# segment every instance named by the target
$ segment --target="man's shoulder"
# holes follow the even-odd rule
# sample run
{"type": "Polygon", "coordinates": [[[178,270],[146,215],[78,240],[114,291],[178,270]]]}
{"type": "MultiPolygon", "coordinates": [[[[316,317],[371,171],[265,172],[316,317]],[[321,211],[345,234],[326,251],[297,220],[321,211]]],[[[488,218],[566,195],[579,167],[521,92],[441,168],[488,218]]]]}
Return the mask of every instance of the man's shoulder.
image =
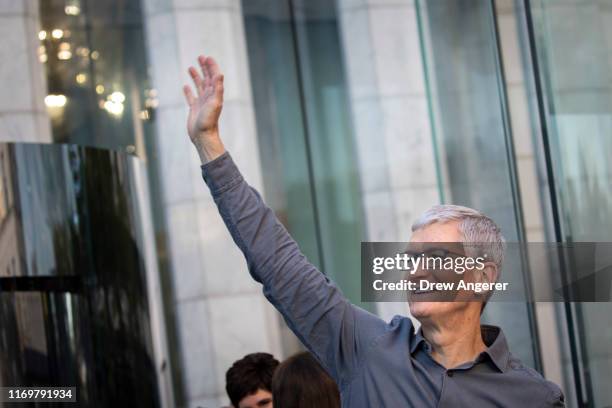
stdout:
{"type": "Polygon", "coordinates": [[[536,391],[549,401],[553,402],[557,401],[562,404],[564,400],[564,396],[560,387],[555,383],[544,378],[539,372],[528,366],[524,365],[522,361],[510,353],[508,364],[508,369],[507,373],[515,377],[523,384],[525,392],[529,392],[528,390],[536,391]]]}
{"type": "MultiPolygon", "coordinates": [[[[382,345],[390,346],[399,341],[403,345],[407,344],[406,341],[412,340],[415,335],[415,325],[409,317],[399,315],[395,315],[392,319],[384,324],[384,329],[371,344],[374,347],[382,345]]],[[[383,349],[387,349],[384,346],[383,349]]]]}

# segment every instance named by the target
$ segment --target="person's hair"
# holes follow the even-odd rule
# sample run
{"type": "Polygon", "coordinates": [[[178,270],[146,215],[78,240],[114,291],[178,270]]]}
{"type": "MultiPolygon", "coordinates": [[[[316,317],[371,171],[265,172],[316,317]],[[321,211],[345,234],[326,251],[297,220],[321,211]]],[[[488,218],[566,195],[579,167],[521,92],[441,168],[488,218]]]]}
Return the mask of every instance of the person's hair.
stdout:
{"type": "MultiPolygon", "coordinates": [[[[413,223],[412,228],[413,232],[424,228],[435,223],[442,223],[452,221],[459,221],[459,231],[463,237],[463,243],[465,244],[466,254],[472,257],[482,256],[486,253],[488,259],[496,265],[497,269],[497,278],[499,279],[503,262],[505,247],[505,239],[502,234],[500,227],[490,218],[477,210],[467,207],[455,205],[435,205],[428,209],[413,223]],[[470,247],[469,243],[476,244],[470,247]]],[[[483,303],[481,312],[492,294],[492,290],[483,303]]]]}
{"type": "Polygon", "coordinates": [[[274,358],[271,354],[265,353],[252,353],[233,363],[226,373],[226,391],[233,406],[237,408],[241,400],[246,397],[257,392],[260,389],[271,392],[272,386],[272,379],[275,369],[279,366],[279,361],[274,358]]]}
{"type": "Polygon", "coordinates": [[[272,391],[274,408],[340,408],[340,395],[337,385],[310,353],[303,352],[290,357],[279,366],[274,375],[272,383],[272,391]]]}

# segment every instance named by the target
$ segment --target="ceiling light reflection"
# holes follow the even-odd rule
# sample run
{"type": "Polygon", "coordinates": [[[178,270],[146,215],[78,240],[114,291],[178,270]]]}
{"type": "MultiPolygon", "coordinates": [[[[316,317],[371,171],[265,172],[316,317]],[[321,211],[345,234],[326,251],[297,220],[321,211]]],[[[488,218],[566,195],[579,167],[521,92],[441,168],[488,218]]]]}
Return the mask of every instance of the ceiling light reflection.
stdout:
{"type": "Polygon", "coordinates": [[[66,15],[70,15],[75,16],[80,14],[80,10],[79,6],[75,5],[67,5],[64,10],[66,15]]]}
{"type": "Polygon", "coordinates": [[[125,100],[125,96],[122,92],[116,91],[109,95],[109,99],[114,102],[119,103],[123,103],[125,100]]]}
{"type": "Polygon", "coordinates": [[[45,104],[48,108],[60,108],[65,106],[67,102],[67,99],[65,95],[59,94],[50,94],[46,96],[44,100],[45,104]]]}
{"type": "Polygon", "coordinates": [[[121,116],[124,110],[124,106],[123,103],[119,102],[115,102],[111,100],[108,100],[104,102],[103,106],[106,111],[115,116],[121,116]]]}
{"type": "Polygon", "coordinates": [[[58,59],[61,60],[69,60],[72,56],[72,54],[70,50],[60,50],[57,55],[58,59]]]}

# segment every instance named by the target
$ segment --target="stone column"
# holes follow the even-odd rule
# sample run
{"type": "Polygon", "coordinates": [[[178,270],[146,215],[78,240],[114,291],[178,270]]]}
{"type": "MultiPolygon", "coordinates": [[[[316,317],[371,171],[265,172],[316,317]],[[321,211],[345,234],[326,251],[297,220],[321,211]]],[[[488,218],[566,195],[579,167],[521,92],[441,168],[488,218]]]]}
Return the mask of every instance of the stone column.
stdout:
{"type": "Polygon", "coordinates": [[[0,93],[0,142],[51,142],[51,127],[44,103],[47,87],[43,71],[43,65],[39,62],[38,55],[39,9],[38,0],[0,0],[0,69],[0,85],[2,89],[0,93]]]}
{"type": "MultiPolygon", "coordinates": [[[[342,38],[361,173],[363,201],[367,227],[367,239],[374,241],[408,241],[411,224],[421,213],[432,205],[439,203],[439,198],[433,142],[420,46],[417,16],[413,1],[399,0],[339,0],[339,14],[342,38]]],[[[388,319],[395,314],[407,314],[406,304],[380,303],[377,308],[380,315],[388,319]]]]}
{"type": "Polygon", "coordinates": [[[218,60],[225,75],[225,101],[220,127],[224,142],[249,183],[261,191],[262,183],[241,6],[240,0],[144,0],[148,50],[152,79],[159,96],[159,105],[156,114],[158,160],[164,199],[163,206],[167,221],[167,236],[173,280],[174,311],[181,357],[179,363],[187,406],[218,406],[226,403],[224,376],[232,362],[251,352],[266,351],[278,355],[280,351],[277,316],[263,296],[260,288],[249,275],[242,255],[231,239],[201,176],[199,159],[186,134],[187,109],[182,94],[182,85],[190,82],[187,66],[195,64],[198,54],[212,55],[218,60]]]}

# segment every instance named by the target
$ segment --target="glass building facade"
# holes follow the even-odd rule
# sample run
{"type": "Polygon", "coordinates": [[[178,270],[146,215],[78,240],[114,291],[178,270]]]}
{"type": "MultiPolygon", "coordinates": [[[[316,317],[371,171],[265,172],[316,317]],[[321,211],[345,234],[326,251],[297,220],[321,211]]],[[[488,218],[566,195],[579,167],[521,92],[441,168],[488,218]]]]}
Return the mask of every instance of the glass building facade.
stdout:
{"type": "Polygon", "coordinates": [[[39,59],[44,62],[47,86],[49,95],[64,95],[68,102],[62,108],[62,113],[51,116],[54,141],[136,152],[136,146],[143,149],[143,139],[150,110],[155,104],[155,99],[149,88],[141,2],[116,1],[112,6],[106,2],[53,0],[40,2],[39,59]]]}
{"type": "MultiPolygon", "coordinates": [[[[129,0],[41,0],[0,6],[0,27],[12,27],[3,37],[0,55],[8,63],[0,78],[11,90],[0,98],[0,142],[0,162],[0,341],[0,384],[46,382],[77,384],[85,399],[145,406],[217,406],[225,404],[224,373],[233,361],[252,351],[269,351],[283,358],[301,347],[249,278],[245,263],[231,241],[200,178],[197,158],[185,133],[186,110],[180,94],[187,68],[201,52],[219,59],[226,78],[226,97],[220,132],[248,181],[260,190],[310,260],[337,283],[352,301],[385,318],[408,312],[404,304],[360,302],[360,241],[408,241],[412,221],[432,204],[451,203],[478,208],[498,222],[508,241],[531,242],[609,241],[612,215],[611,112],[612,1],[604,0],[452,0],[129,0]],[[116,390],[119,382],[151,398],[147,401],[129,401],[116,390]],[[23,92],[11,85],[21,80],[33,89],[23,92]],[[19,144],[32,141],[51,142],[52,146],[19,144]]],[[[612,361],[610,303],[489,303],[482,320],[503,327],[514,354],[563,387],[570,407],[612,406],[612,361]]],[[[530,272],[530,259],[523,259],[521,272],[506,278],[526,290],[546,279],[530,272]]]]}
{"type": "Polygon", "coordinates": [[[331,2],[322,2],[313,8],[308,2],[272,1],[254,3],[246,1],[243,6],[253,92],[265,191],[270,204],[299,241],[308,258],[333,278],[354,301],[359,303],[360,282],[343,271],[359,269],[359,240],[347,240],[346,237],[363,237],[362,212],[359,193],[359,169],[355,159],[355,146],[350,116],[348,92],[343,64],[338,58],[341,53],[341,43],[335,5],[331,2]]]}
{"type": "MultiPolygon", "coordinates": [[[[528,5],[527,12],[531,18],[530,35],[533,56],[539,67],[534,80],[538,86],[539,122],[543,139],[546,146],[545,156],[551,193],[555,238],[562,242],[609,241],[611,201],[610,177],[612,173],[608,154],[612,152],[611,125],[610,41],[609,26],[612,16],[609,2],[596,2],[561,4],[543,1],[534,1],[528,5]],[[566,50],[574,50],[569,57],[566,50]]],[[[558,313],[569,321],[570,354],[566,358],[571,361],[577,404],[600,406],[610,405],[611,397],[607,384],[612,376],[612,334],[609,329],[612,306],[608,303],[574,303],[564,305],[558,313]]]]}

